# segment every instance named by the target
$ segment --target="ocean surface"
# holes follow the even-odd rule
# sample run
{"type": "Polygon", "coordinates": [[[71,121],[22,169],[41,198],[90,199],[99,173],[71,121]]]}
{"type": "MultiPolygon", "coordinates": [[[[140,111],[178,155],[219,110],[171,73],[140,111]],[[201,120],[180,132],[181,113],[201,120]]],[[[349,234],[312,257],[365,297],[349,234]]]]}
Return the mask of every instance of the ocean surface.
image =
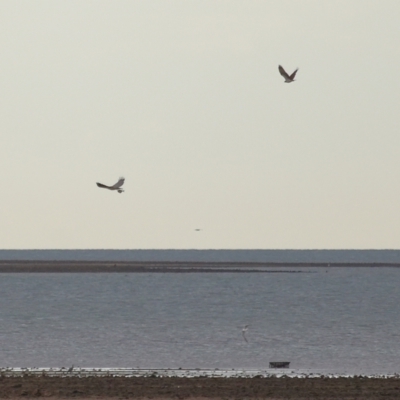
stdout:
{"type": "Polygon", "coordinates": [[[300,273],[115,273],[48,273],[0,273],[0,367],[75,367],[177,368],[266,369],[270,361],[290,361],[293,369],[309,369],[339,373],[400,373],[400,289],[400,268],[382,267],[321,267],[317,268],[299,268],[300,273]],[[246,335],[247,343],[242,334],[243,325],[249,325],[246,335]]]}

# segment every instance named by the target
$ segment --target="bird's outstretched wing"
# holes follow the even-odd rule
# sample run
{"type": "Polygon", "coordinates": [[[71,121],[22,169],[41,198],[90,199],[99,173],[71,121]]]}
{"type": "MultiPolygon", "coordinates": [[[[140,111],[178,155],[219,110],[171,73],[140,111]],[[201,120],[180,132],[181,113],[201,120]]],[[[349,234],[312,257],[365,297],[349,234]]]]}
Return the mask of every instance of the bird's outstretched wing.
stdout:
{"type": "Polygon", "coordinates": [[[117,189],[121,187],[124,183],[125,179],[126,178],[120,177],[117,183],[112,186],[113,189],[117,189]]]}
{"type": "MultiPolygon", "coordinates": [[[[280,73],[285,79],[286,80],[292,79],[286,72],[280,64],[279,66],[279,71],[280,73]]],[[[297,71],[297,69],[294,73],[293,78],[294,76],[297,71]]]]}
{"type": "Polygon", "coordinates": [[[294,80],[296,74],[298,70],[298,67],[290,76],[289,78],[292,80],[294,80]]]}
{"type": "Polygon", "coordinates": [[[104,188],[111,189],[111,187],[98,182],[96,182],[96,185],[101,188],[104,188]]]}

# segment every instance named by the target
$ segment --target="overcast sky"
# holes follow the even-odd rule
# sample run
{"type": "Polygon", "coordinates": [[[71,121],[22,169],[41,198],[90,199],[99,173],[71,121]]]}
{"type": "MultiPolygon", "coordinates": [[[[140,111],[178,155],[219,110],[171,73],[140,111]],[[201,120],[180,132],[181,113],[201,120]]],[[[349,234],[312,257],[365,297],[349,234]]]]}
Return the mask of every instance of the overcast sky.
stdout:
{"type": "Polygon", "coordinates": [[[64,0],[22,1],[0,1],[0,126],[1,136],[0,248],[190,248],[329,249],[400,248],[400,2],[396,0],[225,1],[221,0],[141,1],[64,0]],[[112,185],[121,176],[126,177],[124,194],[97,188],[96,182],[112,185]],[[278,72],[279,63],[290,73],[299,67],[295,83],[286,84],[278,72]]]}

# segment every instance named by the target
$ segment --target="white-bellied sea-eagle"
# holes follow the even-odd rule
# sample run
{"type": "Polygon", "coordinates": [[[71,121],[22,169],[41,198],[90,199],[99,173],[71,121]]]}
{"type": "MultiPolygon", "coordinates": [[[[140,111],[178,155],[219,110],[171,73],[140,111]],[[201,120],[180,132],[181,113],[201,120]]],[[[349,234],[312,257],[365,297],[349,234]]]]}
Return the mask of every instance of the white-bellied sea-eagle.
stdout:
{"type": "Polygon", "coordinates": [[[125,192],[123,191],[125,190],[120,187],[124,184],[125,178],[121,177],[120,177],[118,181],[118,182],[111,186],[108,186],[101,183],[97,182],[96,183],[98,187],[107,189],[112,190],[117,190],[119,194],[120,193],[125,192]]]}
{"type": "Polygon", "coordinates": [[[296,74],[298,70],[298,68],[289,76],[281,65],[279,65],[279,71],[281,75],[285,78],[285,83],[289,83],[293,82],[296,74]]]}

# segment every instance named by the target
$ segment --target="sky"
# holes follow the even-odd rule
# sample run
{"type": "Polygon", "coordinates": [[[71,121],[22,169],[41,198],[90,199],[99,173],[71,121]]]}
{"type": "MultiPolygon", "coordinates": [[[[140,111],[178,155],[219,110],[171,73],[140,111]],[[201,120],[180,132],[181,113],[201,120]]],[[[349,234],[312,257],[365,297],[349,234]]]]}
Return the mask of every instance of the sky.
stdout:
{"type": "Polygon", "coordinates": [[[39,0],[34,2],[15,0],[0,2],[0,160],[1,170],[0,247],[6,249],[97,249],[400,249],[400,97],[399,93],[400,47],[399,0],[294,1],[282,0],[159,0],[137,1],[39,0]],[[113,185],[121,175],[126,178],[124,194],[99,188],[95,182],[113,185]],[[299,68],[295,82],[287,84],[278,72],[279,63],[290,73],[299,68]]]}

